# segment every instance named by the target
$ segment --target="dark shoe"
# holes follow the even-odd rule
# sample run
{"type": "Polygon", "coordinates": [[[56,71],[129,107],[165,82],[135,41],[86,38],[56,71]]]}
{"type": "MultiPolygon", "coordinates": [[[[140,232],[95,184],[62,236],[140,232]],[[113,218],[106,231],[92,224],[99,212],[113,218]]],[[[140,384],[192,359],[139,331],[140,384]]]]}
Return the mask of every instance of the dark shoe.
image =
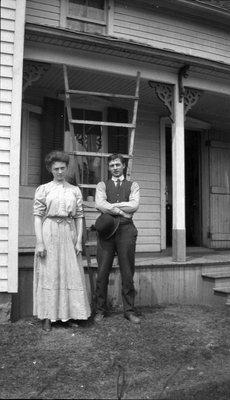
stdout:
{"type": "Polygon", "coordinates": [[[133,313],[128,313],[130,314],[126,314],[125,317],[127,319],[131,322],[135,324],[139,324],[141,322],[139,317],[138,317],[133,313]]]}
{"type": "Polygon", "coordinates": [[[42,329],[47,332],[50,332],[51,330],[51,321],[48,319],[44,319],[42,323],[42,329]]]}
{"type": "Polygon", "coordinates": [[[102,313],[97,313],[94,318],[94,322],[99,323],[103,321],[105,317],[106,316],[102,313]]]}

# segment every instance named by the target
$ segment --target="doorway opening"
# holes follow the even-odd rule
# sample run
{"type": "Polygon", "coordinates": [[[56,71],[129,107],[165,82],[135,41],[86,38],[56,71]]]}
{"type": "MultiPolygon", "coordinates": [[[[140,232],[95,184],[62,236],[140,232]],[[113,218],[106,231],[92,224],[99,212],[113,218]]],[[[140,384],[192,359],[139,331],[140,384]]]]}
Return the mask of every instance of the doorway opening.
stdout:
{"type": "MultiPolygon", "coordinates": [[[[185,212],[186,234],[186,246],[201,246],[202,235],[201,234],[201,193],[200,148],[201,136],[199,131],[187,130],[185,132],[185,212]]],[[[173,201],[172,196],[172,141],[171,128],[166,128],[166,247],[172,247],[172,205],[173,201]]]]}

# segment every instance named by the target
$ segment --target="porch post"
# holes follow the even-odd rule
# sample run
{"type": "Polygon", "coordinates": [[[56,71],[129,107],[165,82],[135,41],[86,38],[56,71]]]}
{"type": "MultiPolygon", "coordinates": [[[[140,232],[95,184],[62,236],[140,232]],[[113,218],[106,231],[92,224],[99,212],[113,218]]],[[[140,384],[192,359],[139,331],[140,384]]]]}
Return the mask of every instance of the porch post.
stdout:
{"type": "Polygon", "coordinates": [[[174,85],[174,96],[173,100],[174,108],[174,121],[172,125],[172,178],[173,210],[173,233],[172,253],[173,261],[182,262],[186,260],[186,241],[185,218],[185,162],[184,139],[184,98],[179,102],[178,85],[174,85]]]}

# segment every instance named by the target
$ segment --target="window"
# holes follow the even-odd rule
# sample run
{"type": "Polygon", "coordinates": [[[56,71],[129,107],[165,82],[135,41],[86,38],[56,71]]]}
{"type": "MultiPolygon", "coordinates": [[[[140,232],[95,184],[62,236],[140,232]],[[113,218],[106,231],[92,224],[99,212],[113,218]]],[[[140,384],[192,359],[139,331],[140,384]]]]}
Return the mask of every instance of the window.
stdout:
{"type": "Polygon", "coordinates": [[[106,11],[105,0],[68,0],[67,13],[67,27],[73,30],[88,33],[94,33],[105,34],[105,31],[107,23],[107,15],[106,11]]]}
{"type": "MultiPolygon", "coordinates": [[[[86,152],[85,155],[78,155],[77,158],[73,156],[70,163],[68,179],[70,183],[80,185],[83,195],[84,201],[95,196],[95,187],[98,182],[103,179],[104,164],[102,158],[94,155],[88,156],[87,152],[94,152],[92,153],[102,152],[102,145],[103,131],[102,126],[85,124],[74,124],[74,132],[78,151],[86,152]]],[[[102,111],[73,108],[72,113],[73,119],[96,121],[103,121],[103,115],[102,111]]],[[[70,137],[67,126],[66,129],[65,151],[72,151],[72,145],[70,141],[70,137]]]]}
{"type": "MultiPolygon", "coordinates": [[[[113,153],[115,152],[128,154],[128,132],[127,128],[108,127],[103,127],[98,125],[82,124],[74,124],[74,132],[78,151],[86,153],[84,155],[72,156],[69,169],[68,181],[73,184],[79,184],[85,200],[93,201],[95,197],[95,189],[98,182],[102,180],[108,179],[108,170],[107,157],[99,157],[94,153],[113,153]],[[95,154],[88,156],[86,152],[91,152],[95,154]]],[[[106,120],[106,114],[109,122],[128,122],[128,111],[126,110],[110,107],[104,111],[75,108],[72,109],[72,115],[74,119],[85,121],[101,121],[106,120]]],[[[68,129],[68,122],[65,131],[65,151],[73,151],[72,142],[68,129]]]]}

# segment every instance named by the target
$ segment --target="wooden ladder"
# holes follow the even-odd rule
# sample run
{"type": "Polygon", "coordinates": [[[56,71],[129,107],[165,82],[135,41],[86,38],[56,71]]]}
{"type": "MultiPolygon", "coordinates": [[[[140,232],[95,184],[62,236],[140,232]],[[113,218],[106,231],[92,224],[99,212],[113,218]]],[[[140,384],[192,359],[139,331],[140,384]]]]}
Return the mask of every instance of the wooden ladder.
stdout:
{"type": "MultiPolygon", "coordinates": [[[[90,91],[74,90],[69,88],[69,83],[67,66],[63,65],[64,80],[65,88],[65,101],[70,135],[71,135],[73,151],[68,153],[78,156],[94,156],[104,158],[108,158],[111,153],[77,151],[77,144],[74,132],[74,124],[105,126],[129,128],[130,132],[130,136],[128,154],[122,154],[124,158],[128,158],[126,177],[127,181],[131,179],[135,135],[137,114],[139,98],[140,76],[140,72],[137,72],[135,94],[133,95],[105,93],[90,91]],[[71,104],[71,95],[82,95],[84,94],[90,96],[95,96],[133,100],[133,108],[132,123],[121,123],[101,121],[91,121],[87,120],[73,119],[71,104]]],[[[92,308],[94,311],[95,301],[95,290],[94,275],[92,265],[90,249],[94,246],[96,246],[96,242],[89,239],[89,233],[90,229],[87,226],[85,216],[83,219],[83,246],[86,256],[91,289],[92,304],[92,308]]],[[[95,208],[93,203],[83,202],[84,208],[96,209],[95,208]]],[[[78,179],[78,167],[76,171],[78,179]]],[[[79,184],[79,188],[83,185],[79,184]]]]}

